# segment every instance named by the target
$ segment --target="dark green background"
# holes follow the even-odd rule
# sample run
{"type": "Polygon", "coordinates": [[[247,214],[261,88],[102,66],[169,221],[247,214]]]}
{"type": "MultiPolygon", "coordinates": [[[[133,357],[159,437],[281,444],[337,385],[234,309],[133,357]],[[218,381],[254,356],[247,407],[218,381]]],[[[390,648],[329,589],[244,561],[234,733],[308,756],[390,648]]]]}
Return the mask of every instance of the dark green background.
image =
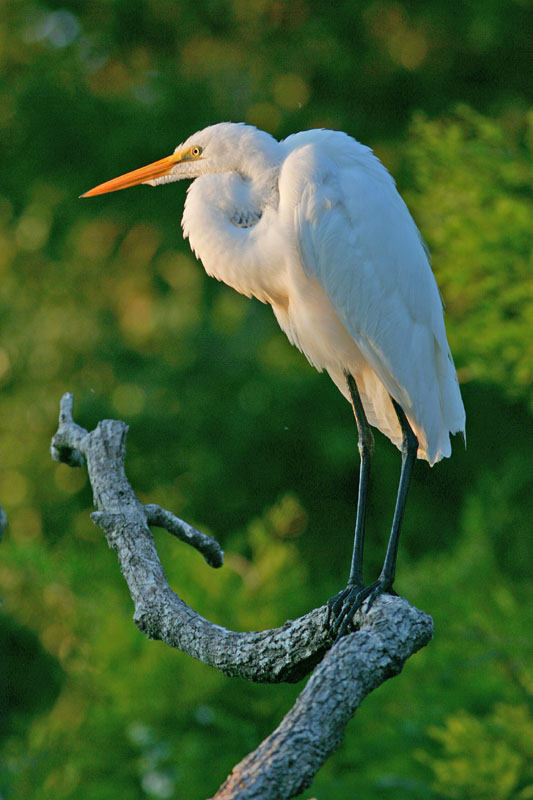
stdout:
{"type": "MultiPolygon", "coordinates": [[[[433,253],[434,270],[446,301],[446,320],[467,410],[467,450],[456,440],[453,458],[433,468],[417,464],[401,542],[396,589],[435,617],[436,640],[408,663],[402,675],[371,696],[349,726],[344,743],[303,797],[320,799],[533,798],[532,544],[533,484],[533,286],[531,269],[532,163],[531,5],[525,0],[470,2],[371,0],[333,4],[258,0],[80,2],[40,5],[23,0],[0,3],[0,498],[10,522],[0,549],[0,793],[10,799],[202,798],[213,794],[229,770],[279,722],[301,687],[256,686],[229,679],[179,653],[144,639],[131,621],[131,604],[115,559],[89,518],[92,500],[85,472],[51,462],[48,452],[62,392],[74,392],[76,419],[90,429],[103,417],[120,417],[130,425],[127,472],[141,500],[161,504],[220,539],[227,554],[224,569],[212,573],[199,556],[160,531],[155,535],[169,580],[183,598],[211,620],[241,630],[274,626],[323,602],[347,580],[358,465],[356,432],[349,407],[326,376],[317,374],[279,331],[270,310],[207,278],[182,239],[179,225],[186,186],[144,187],[82,202],[77,195],[104,180],[163,156],[198,128],[220,120],[249,121],[279,137],[310,127],[338,127],[373,147],[395,177],[433,253]]],[[[374,578],[383,558],[399,467],[398,450],[378,434],[368,524],[368,579],[374,578]]]]}

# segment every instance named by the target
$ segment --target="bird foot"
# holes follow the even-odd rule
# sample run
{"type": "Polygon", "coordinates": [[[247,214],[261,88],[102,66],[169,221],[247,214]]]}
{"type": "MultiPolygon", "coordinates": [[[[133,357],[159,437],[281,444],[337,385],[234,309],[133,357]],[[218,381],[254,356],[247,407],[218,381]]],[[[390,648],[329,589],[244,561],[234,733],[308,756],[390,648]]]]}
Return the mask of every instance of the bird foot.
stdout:
{"type": "Polygon", "coordinates": [[[380,575],[378,580],[367,586],[350,584],[327,602],[328,612],[326,623],[337,641],[343,636],[354,629],[354,614],[360,610],[366,601],[365,612],[369,611],[377,597],[382,593],[396,594],[392,588],[392,581],[380,575]]]}

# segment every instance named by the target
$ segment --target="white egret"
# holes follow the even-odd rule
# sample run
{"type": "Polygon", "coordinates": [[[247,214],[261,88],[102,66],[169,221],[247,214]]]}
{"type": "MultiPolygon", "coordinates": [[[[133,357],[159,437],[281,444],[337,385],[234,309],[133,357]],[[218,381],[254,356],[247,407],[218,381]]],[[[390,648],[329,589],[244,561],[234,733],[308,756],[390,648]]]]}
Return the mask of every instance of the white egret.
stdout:
{"type": "Polygon", "coordinates": [[[353,554],[347,587],[329,602],[334,616],[333,630],[340,636],[349,629],[355,611],[368,599],[367,608],[380,593],[392,590],[401,524],[411,472],[417,456],[433,464],[451,453],[450,434],[465,431],[465,414],[452,357],[447,342],[440,296],[420,234],[389,173],[370,149],[342,132],[310,129],[279,142],[266,133],[244,124],[220,123],[192,135],[168,157],[100,185],[82,196],[91,196],[145,183],[153,186],[183,179],[191,179],[182,220],[183,232],[207,273],[242,293],[270,304],[282,330],[318,370],[326,370],[342,393],[351,401],[358,428],[361,463],[353,554]],[[380,429],[402,452],[402,465],[395,509],[386,556],[379,578],[366,587],[363,582],[362,563],[366,504],[373,439],[370,424],[380,429]]]}

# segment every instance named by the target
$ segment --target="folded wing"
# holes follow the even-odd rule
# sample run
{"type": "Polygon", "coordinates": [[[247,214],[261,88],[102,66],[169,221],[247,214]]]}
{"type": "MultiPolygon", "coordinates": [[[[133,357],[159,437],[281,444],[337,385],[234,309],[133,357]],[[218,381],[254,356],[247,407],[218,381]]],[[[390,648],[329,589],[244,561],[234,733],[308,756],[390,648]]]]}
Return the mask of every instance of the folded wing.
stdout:
{"type": "Polygon", "coordinates": [[[294,194],[293,214],[302,265],[308,277],[319,282],[371,368],[388,393],[401,405],[419,438],[422,456],[432,463],[451,453],[449,434],[464,430],[465,415],[453,362],[446,337],[441,299],[420,234],[390,175],[370,150],[344,134],[336,132],[314,131],[292,136],[285,142],[289,152],[280,178],[291,184],[294,194]]]}

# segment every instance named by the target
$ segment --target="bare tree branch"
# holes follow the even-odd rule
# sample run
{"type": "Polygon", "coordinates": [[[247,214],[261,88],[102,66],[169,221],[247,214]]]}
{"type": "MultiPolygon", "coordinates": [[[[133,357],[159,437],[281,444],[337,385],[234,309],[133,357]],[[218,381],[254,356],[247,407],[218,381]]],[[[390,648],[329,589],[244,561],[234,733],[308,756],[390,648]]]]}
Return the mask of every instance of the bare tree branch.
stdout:
{"type": "Polygon", "coordinates": [[[140,504],[127,479],[124,468],[127,427],[123,422],[104,420],[90,434],[74,422],[72,417],[73,397],[67,393],[61,400],[59,428],[52,442],[52,457],[73,466],[81,466],[86,461],[97,511],[90,516],[105,533],[109,546],[115,549],[134,604],[134,619],[139,629],[151,638],[158,639],[230,675],[261,682],[298,681],[319,664],[296,704],[276,730],[236,767],[215,796],[216,800],[244,799],[279,800],[293,796],[307,787],[322,763],[340,743],[346,723],[367,694],[386,679],[400,672],[406,659],[429,641],[432,635],[432,619],[399,597],[380,596],[369,612],[358,612],[354,620],[356,631],[344,637],[334,647],[327,623],[327,606],[315,609],[299,619],[287,621],[281,628],[258,632],[233,632],[208,621],[191,608],[169,587],[148,525],[159,525],[197,549],[211,566],[222,566],[222,552],[217,542],[158,506],[140,504]]]}
{"type": "Polygon", "coordinates": [[[97,511],[90,516],[104,532],[111,548],[115,549],[135,607],[134,619],[139,628],[151,638],[159,639],[212,666],[231,676],[238,676],[262,682],[296,681],[309,672],[331,645],[332,640],[325,624],[327,608],[317,609],[299,620],[289,621],[279,629],[243,633],[230,631],[205,619],[192,609],[170,588],[158,556],[148,522],[157,518],[151,505],[147,510],[136,497],[126,478],[124,467],[127,426],[121,421],[102,420],[90,434],[72,421],[72,395],[67,394],[62,398],[59,428],[52,442],[52,454],[55,459],[77,465],[86,461],[97,511]]]}
{"type": "Polygon", "coordinates": [[[387,595],[379,598],[367,614],[361,629],[340,639],[329,651],[315,669],[304,690],[276,730],[253,752],[237,765],[212,800],[253,800],[282,800],[295,796],[309,786],[319,768],[341,743],[345,726],[365,697],[380,684],[399,673],[408,657],[426,644],[431,637],[431,618],[410,606],[404,599],[387,595]]]}
{"type": "Polygon", "coordinates": [[[212,567],[217,568],[223,566],[223,552],[214,538],[199,531],[189,524],[178,518],[170,512],[154,504],[146,504],[144,508],[148,524],[163,528],[184,542],[189,544],[202,553],[207,563],[212,567]]]}

